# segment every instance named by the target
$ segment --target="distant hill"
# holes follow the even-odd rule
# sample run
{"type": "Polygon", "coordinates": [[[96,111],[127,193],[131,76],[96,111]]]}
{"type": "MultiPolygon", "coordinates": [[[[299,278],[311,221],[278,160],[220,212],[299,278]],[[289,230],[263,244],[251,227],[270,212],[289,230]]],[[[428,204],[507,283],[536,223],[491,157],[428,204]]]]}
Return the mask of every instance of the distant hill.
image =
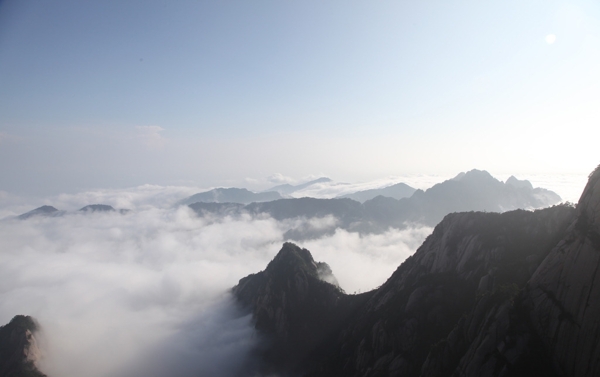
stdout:
{"type": "MultiPolygon", "coordinates": [[[[17,219],[24,220],[34,217],[57,217],[62,216],[73,212],[66,212],[68,211],[59,210],[52,206],[44,205],[26,213],[17,216],[17,219]]],[[[126,209],[116,209],[109,205],[101,204],[90,204],[92,205],[87,205],[78,210],[78,212],[88,213],[117,212],[121,214],[125,214],[130,212],[132,210],[126,209]]]]}
{"type": "Polygon", "coordinates": [[[198,202],[209,203],[235,203],[248,204],[254,202],[261,202],[277,200],[283,197],[277,192],[272,191],[257,193],[255,193],[243,188],[217,188],[212,190],[196,194],[184,199],[178,203],[181,205],[187,205],[198,202]]]}
{"type": "Polygon", "coordinates": [[[109,205],[99,204],[91,204],[93,205],[88,205],[81,208],[79,211],[86,212],[112,212],[116,211],[113,207],[109,205]]]}
{"type": "Polygon", "coordinates": [[[291,198],[262,203],[254,203],[244,206],[240,205],[196,203],[190,207],[201,215],[209,213],[216,214],[235,214],[248,213],[252,215],[267,214],[278,220],[297,218],[307,218],[333,216],[339,221],[316,229],[302,225],[285,235],[292,240],[300,240],[317,237],[333,232],[338,228],[365,233],[379,233],[391,228],[403,228],[414,223],[433,226],[440,222],[445,215],[453,212],[476,211],[501,212],[510,210],[548,207],[561,201],[560,196],[550,190],[529,188],[530,182],[511,179],[506,184],[492,177],[487,171],[472,170],[436,185],[425,191],[416,190],[410,198],[397,199],[380,196],[362,203],[346,198],[327,199],[305,198],[291,198]]]}
{"type": "Polygon", "coordinates": [[[16,218],[23,220],[39,216],[41,217],[56,216],[62,213],[62,211],[60,211],[54,207],[48,205],[44,205],[28,212],[20,215],[16,218]]]}
{"type": "Polygon", "coordinates": [[[399,183],[387,187],[376,189],[364,190],[349,194],[338,196],[338,198],[347,198],[358,201],[362,203],[368,200],[370,200],[378,196],[391,197],[389,198],[400,199],[409,197],[417,190],[414,188],[409,186],[404,183],[399,183]]]}
{"type": "Polygon", "coordinates": [[[283,195],[288,195],[301,190],[318,183],[322,183],[331,182],[332,180],[326,177],[322,177],[315,180],[310,181],[302,184],[296,185],[284,184],[273,187],[266,191],[274,191],[279,193],[283,195]]]}

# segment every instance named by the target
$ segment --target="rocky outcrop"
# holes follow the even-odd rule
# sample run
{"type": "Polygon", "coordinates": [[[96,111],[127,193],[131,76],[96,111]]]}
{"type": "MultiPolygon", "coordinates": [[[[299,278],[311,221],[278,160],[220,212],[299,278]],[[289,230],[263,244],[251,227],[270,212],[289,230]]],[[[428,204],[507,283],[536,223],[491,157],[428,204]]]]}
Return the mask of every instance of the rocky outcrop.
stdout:
{"type": "Polygon", "coordinates": [[[5,326],[0,327],[0,377],[44,377],[46,376],[37,369],[36,364],[40,358],[40,352],[34,335],[38,329],[38,326],[34,319],[28,316],[17,315],[5,326]]]}
{"type": "Polygon", "coordinates": [[[599,271],[600,265],[600,167],[593,172],[577,206],[576,218],[564,238],[552,251],[532,277],[527,287],[526,296],[530,311],[530,318],[536,330],[540,335],[545,346],[550,350],[556,367],[567,376],[600,376],[600,275],[599,271]]]}
{"type": "Polygon", "coordinates": [[[333,279],[329,266],[314,261],[309,251],[290,243],[285,243],[277,255],[269,264],[265,270],[241,279],[238,285],[231,290],[242,304],[252,310],[255,326],[267,340],[261,352],[262,369],[264,373],[275,373],[304,371],[316,360],[312,355],[339,327],[352,312],[352,308],[364,300],[359,296],[348,296],[337,286],[330,283],[333,279]]]}

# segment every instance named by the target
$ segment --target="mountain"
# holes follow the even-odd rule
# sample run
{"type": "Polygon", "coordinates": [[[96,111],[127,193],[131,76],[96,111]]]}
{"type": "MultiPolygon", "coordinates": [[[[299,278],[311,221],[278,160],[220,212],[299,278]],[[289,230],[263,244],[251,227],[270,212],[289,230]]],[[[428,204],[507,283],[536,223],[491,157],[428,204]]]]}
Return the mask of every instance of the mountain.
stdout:
{"type": "MultiPolygon", "coordinates": [[[[62,216],[69,213],[69,212],[57,209],[51,206],[46,205],[23,214],[16,217],[21,220],[25,220],[34,217],[55,217],[62,216]]],[[[81,212],[85,213],[108,212],[118,212],[121,214],[125,214],[131,211],[128,209],[116,209],[109,205],[101,204],[90,204],[92,205],[87,205],[78,210],[81,212]]]]}
{"type": "Polygon", "coordinates": [[[338,196],[338,198],[347,198],[363,203],[374,198],[378,196],[382,196],[397,199],[408,198],[417,190],[403,183],[399,183],[383,188],[366,190],[344,195],[338,196]]]}
{"type": "Polygon", "coordinates": [[[17,315],[6,325],[0,327],[0,376],[5,377],[46,377],[36,368],[36,363],[40,358],[40,354],[34,334],[38,331],[38,326],[34,319],[28,316],[17,315]]]}
{"type": "Polygon", "coordinates": [[[228,213],[230,215],[246,213],[253,215],[267,214],[278,220],[332,216],[338,220],[325,227],[314,229],[306,225],[301,225],[287,233],[287,239],[299,241],[332,233],[338,228],[364,233],[383,232],[390,228],[404,228],[412,223],[434,226],[442,220],[444,216],[452,212],[475,211],[487,211],[500,212],[520,208],[539,208],[555,204],[561,200],[558,195],[548,190],[523,187],[513,182],[527,182],[514,179],[506,184],[494,178],[485,171],[474,170],[461,174],[455,178],[435,185],[426,191],[416,190],[411,197],[398,200],[388,197],[378,196],[362,204],[347,198],[332,199],[298,198],[281,199],[269,202],[255,203],[245,206],[226,204],[214,204],[196,203],[189,206],[200,215],[228,213]]]}
{"type": "Polygon", "coordinates": [[[283,195],[288,195],[301,190],[318,183],[325,183],[333,181],[326,177],[322,177],[302,184],[296,185],[284,184],[273,187],[266,191],[270,192],[274,191],[279,193],[283,195]]]}
{"type": "Polygon", "coordinates": [[[234,188],[217,188],[212,190],[196,194],[184,199],[178,203],[181,205],[187,205],[199,202],[208,203],[237,203],[246,204],[254,202],[261,202],[277,200],[283,197],[277,192],[272,191],[257,193],[252,192],[246,189],[234,188]]]}
{"type": "Polygon", "coordinates": [[[268,339],[268,345],[257,354],[262,362],[262,373],[268,375],[283,371],[296,372],[303,370],[306,362],[311,360],[310,354],[326,339],[333,334],[352,311],[364,301],[364,297],[346,295],[336,284],[328,265],[314,261],[309,251],[290,243],[285,243],[275,258],[270,262],[265,270],[242,279],[231,291],[241,303],[252,310],[256,328],[268,339]]]}
{"type": "Polygon", "coordinates": [[[39,216],[44,217],[55,216],[59,215],[63,212],[56,209],[56,208],[52,206],[44,205],[21,215],[17,216],[17,218],[23,220],[39,216]]]}
{"type": "Polygon", "coordinates": [[[592,174],[577,206],[577,214],[566,235],[543,262],[531,278],[525,292],[531,320],[545,347],[550,350],[553,358],[567,376],[600,376],[600,328],[598,324],[600,317],[600,274],[597,273],[600,268],[600,165],[592,174]]]}
{"type": "Polygon", "coordinates": [[[360,295],[347,295],[318,276],[309,252],[286,243],[275,259],[286,263],[270,263],[265,271],[244,278],[233,290],[235,297],[252,312],[256,329],[270,341],[261,353],[264,371],[283,376],[301,375],[314,377],[437,376],[600,376],[600,277],[597,273],[600,267],[600,167],[593,172],[577,206],[561,205],[534,211],[517,210],[501,213],[470,212],[448,214],[437,226],[416,253],[404,262],[381,287],[360,295]],[[289,302],[311,311],[309,315],[296,316],[298,308],[289,302]],[[289,250],[305,256],[301,258],[288,258],[289,250]],[[312,289],[293,289],[310,285],[312,289]],[[300,342],[296,337],[311,341],[300,342]]]}
{"type": "Polygon", "coordinates": [[[113,207],[109,205],[99,204],[91,204],[93,205],[88,205],[81,208],[79,211],[86,212],[114,212],[116,211],[113,207]]]}

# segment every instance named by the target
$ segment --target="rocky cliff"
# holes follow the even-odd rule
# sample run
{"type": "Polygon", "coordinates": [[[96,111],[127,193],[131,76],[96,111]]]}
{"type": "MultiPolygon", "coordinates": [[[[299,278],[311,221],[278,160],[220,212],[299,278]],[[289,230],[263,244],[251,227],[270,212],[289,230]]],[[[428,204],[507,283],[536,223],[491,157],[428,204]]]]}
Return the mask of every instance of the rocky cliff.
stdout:
{"type": "Polygon", "coordinates": [[[592,174],[577,206],[575,219],[569,228],[566,235],[539,267],[527,285],[526,295],[530,318],[545,345],[551,352],[555,367],[562,373],[569,376],[600,376],[600,276],[598,272],[600,265],[600,165],[592,174]]]}
{"type": "Polygon", "coordinates": [[[5,326],[0,327],[0,377],[44,377],[46,376],[37,369],[36,364],[40,358],[40,352],[34,335],[38,329],[38,326],[32,318],[28,316],[17,315],[5,326]]]}

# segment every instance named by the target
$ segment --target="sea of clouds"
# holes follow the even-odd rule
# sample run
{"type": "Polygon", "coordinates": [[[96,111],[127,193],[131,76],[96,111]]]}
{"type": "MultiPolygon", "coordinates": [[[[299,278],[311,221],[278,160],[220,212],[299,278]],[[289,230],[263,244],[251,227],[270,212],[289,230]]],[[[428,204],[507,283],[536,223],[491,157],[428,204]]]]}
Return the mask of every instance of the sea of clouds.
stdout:
{"type": "MultiPolygon", "coordinates": [[[[193,193],[193,189],[143,186],[129,190],[101,190],[47,198],[34,205],[50,204],[68,212],[60,217],[34,217],[24,221],[8,217],[0,222],[0,323],[5,324],[16,314],[32,315],[42,324],[44,358],[40,368],[50,376],[72,377],[84,375],[90,377],[113,376],[197,376],[210,375],[229,376],[248,375],[252,370],[252,352],[261,340],[253,329],[250,316],[237,306],[228,292],[243,276],[263,270],[281,248],[285,232],[303,221],[313,227],[330,226],[335,219],[301,219],[279,222],[269,217],[242,216],[221,218],[199,217],[187,207],[176,207],[172,205],[183,196],[193,193]],[[96,202],[131,209],[128,213],[81,213],[76,209],[96,202]]],[[[417,226],[402,230],[391,230],[383,234],[362,236],[339,229],[330,236],[298,243],[311,251],[315,260],[329,263],[343,290],[349,293],[368,291],[382,284],[403,260],[412,254],[432,229],[417,226]]],[[[34,208],[26,202],[5,197],[4,215],[10,216],[34,208]]]]}
{"type": "MultiPolygon", "coordinates": [[[[250,315],[237,305],[228,292],[241,278],[264,269],[280,249],[288,230],[330,228],[336,224],[336,218],[294,219],[279,222],[267,216],[199,217],[188,208],[175,206],[178,200],[204,190],[196,187],[146,185],[128,189],[102,189],[42,198],[25,197],[0,191],[0,324],[6,324],[16,313],[34,316],[44,328],[41,339],[44,358],[40,368],[50,376],[71,377],[130,377],[245,376],[254,374],[252,353],[261,342],[252,325],[250,315]],[[67,211],[61,217],[35,217],[20,221],[13,217],[45,204],[67,211]],[[127,213],[83,213],[76,211],[85,205],[98,203],[131,210],[127,213]]],[[[382,234],[362,235],[338,229],[332,234],[297,243],[311,251],[315,260],[327,262],[346,293],[364,292],[381,285],[406,258],[413,253],[433,229],[415,225],[402,230],[391,230],[382,234]]],[[[333,197],[361,189],[377,188],[402,181],[414,187],[425,189],[444,179],[438,177],[418,175],[357,184],[323,183],[293,196],[333,197]]],[[[530,179],[534,185],[556,190],[565,200],[576,202],[587,179],[584,175],[539,175],[518,177],[530,179]]]]}

